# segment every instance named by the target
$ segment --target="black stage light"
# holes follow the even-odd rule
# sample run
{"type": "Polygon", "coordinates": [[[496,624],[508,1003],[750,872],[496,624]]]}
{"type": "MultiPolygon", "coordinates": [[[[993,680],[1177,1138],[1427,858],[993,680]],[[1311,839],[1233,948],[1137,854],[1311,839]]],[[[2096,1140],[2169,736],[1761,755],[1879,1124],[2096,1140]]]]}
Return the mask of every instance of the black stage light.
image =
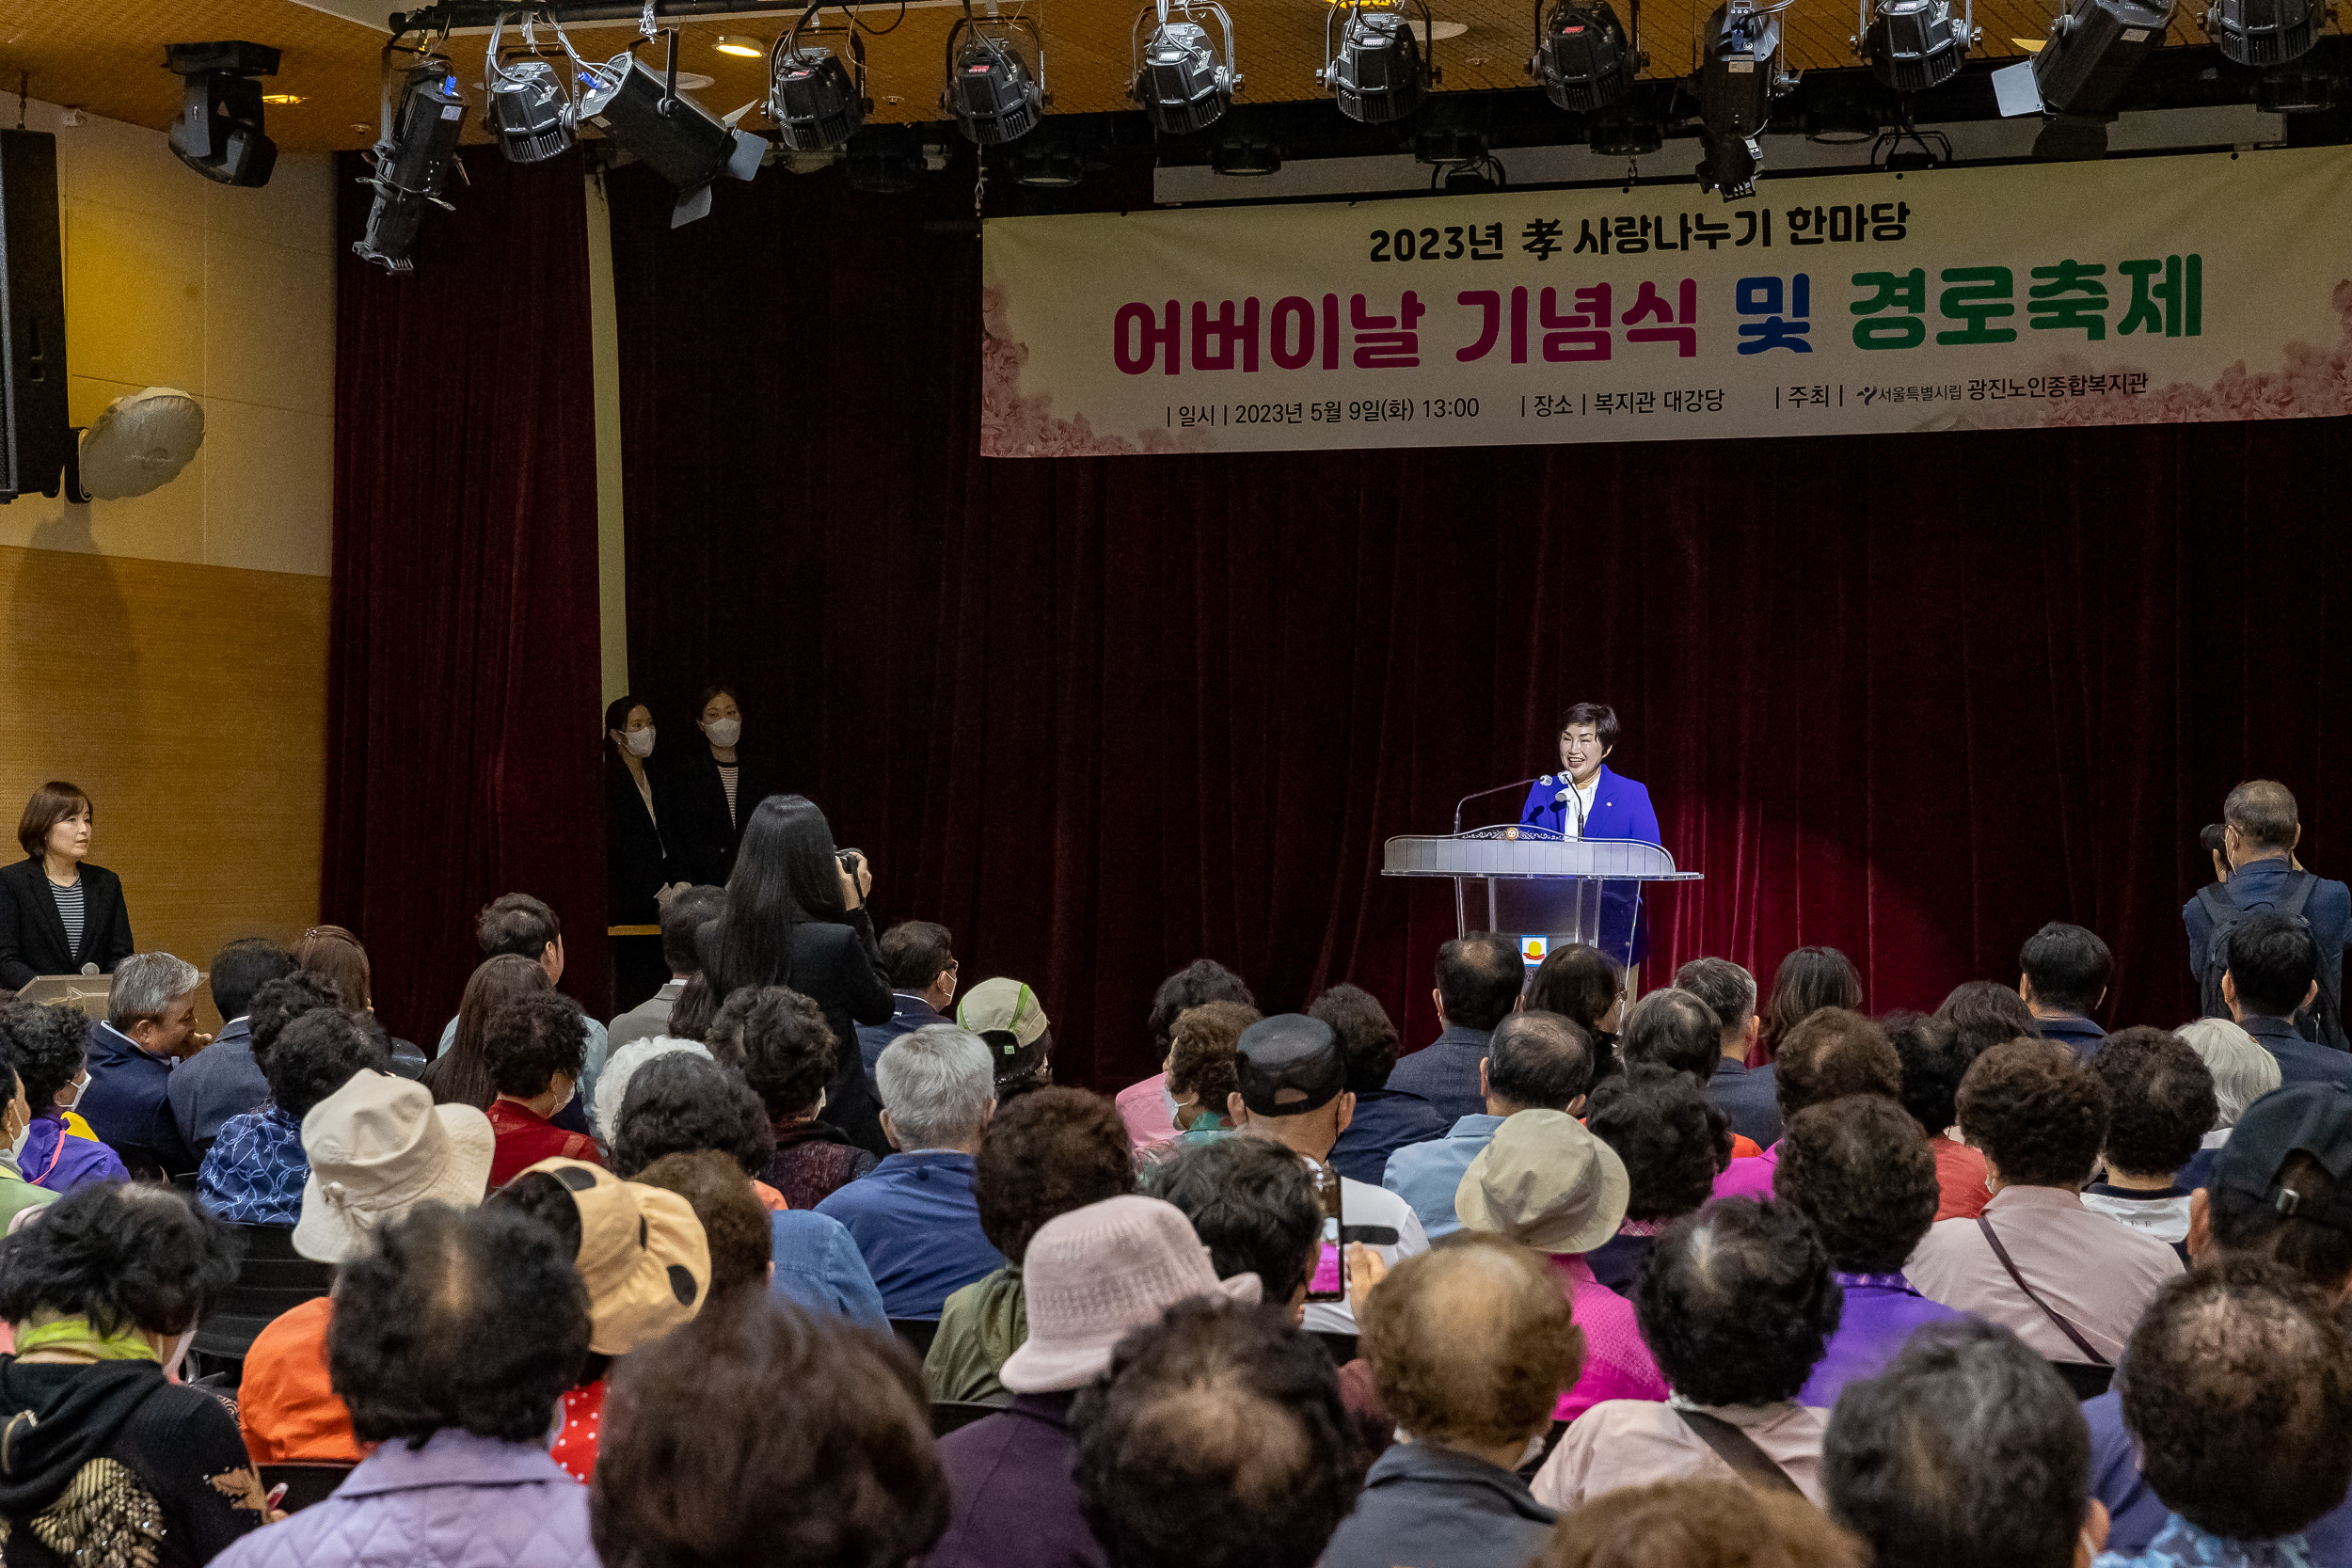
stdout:
{"type": "Polygon", "coordinates": [[[946,40],[946,79],[941,104],[956,120],[961,133],[977,146],[1004,145],[1033,131],[1051,97],[1046,88],[1043,41],[1035,25],[1017,17],[975,16],[964,0],[964,14],[952,25],[946,40]]]}
{"type": "Polygon", "coordinates": [[[2314,0],[2214,0],[2202,15],[2203,27],[2222,55],[2243,66],[2265,67],[2287,63],[2298,58],[2312,47],[2315,33],[2314,0]]]}
{"type": "Polygon", "coordinates": [[[802,45],[803,29],[813,36],[819,30],[808,25],[820,6],[812,3],[770,53],[770,83],[767,110],[778,126],[783,146],[796,151],[826,150],[842,146],[858,131],[872,104],[866,91],[866,70],[864,48],[852,15],[847,30],[850,61],[820,44],[802,45]]]}
{"type": "Polygon", "coordinates": [[[1638,64],[1636,48],[1608,0],[1557,0],[1549,15],[1540,17],[1528,72],[1539,79],[1549,98],[1558,107],[1578,113],[1604,109],[1619,101],[1633,83],[1638,64]]]}
{"type": "Polygon", "coordinates": [[[1967,0],[1963,15],[1955,17],[1950,0],[1857,0],[1860,12],[1854,46],[1878,80],[1895,92],[1908,93],[1927,90],[1955,76],[1980,32],[1973,22],[1973,0],[1967,0]]]}
{"type": "Polygon", "coordinates": [[[1768,10],[1752,9],[1744,0],[1729,0],[1710,16],[1703,47],[1700,76],[1701,137],[1704,155],[1697,170],[1702,190],[1720,190],[1726,200],[1751,196],[1761,161],[1760,135],[1768,121],[1772,96],[1779,87],[1777,58],[1782,40],[1777,8],[1768,10]]]}
{"type": "Polygon", "coordinates": [[[767,148],[766,138],[740,131],[675,90],[676,38],[668,34],[667,72],[658,73],[633,55],[617,55],[596,70],[579,107],[581,120],[598,126],[620,148],[633,154],[680,191],[671,220],[674,229],[708,214],[711,183],[722,176],[748,182],[755,176],[767,148]]]}
{"type": "MultiPolygon", "coordinates": [[[[534,13],[523,12],[524,44],[511,58],[501,50],[505,13],[496,19],[485,59],[485,119],[502,154],[511,162],[527,165],[544,161],[568,150],[576,140],[577,106],[561,68],[541,53],[537,43],[534,13]]],[[[563,40],[565,54],[571,53],[568,40],[563,40]]]]}
{"type": "MultiPolygon", "coordinates": [[[[1420,40],[1408,21],[1394,8],[1371,8],[1364,0],[1339,0],[1327,10],[1325,62],[1315,77],[1345,117],[1361,123],[1389,123],[1403,118],[1419,107],[1434,79],[1420,40]],[[1340,26],[1336,47],[1331,28],[1340,26]]],[[[1425,37],[1428,12],[1423,8],[1425,37]]]]}
{"type": "Polygon", "coordinates": [[[2104,123],[2120,90],[2146,57],[2162,46],[2173,11],[2172,0],[2068,0],[2067,8],[2052,21],[2047,43],[2032,59],[2031,74],[2045,114],[2080,123],[2075,126],[2051,128],[2061,133],[2055,140],[2071,148],[2080,145],[2074,131],[2096,131],[2100,151],[2105,148],[2104,123]]]}
{"type": "Polygon", "coordinates": [[[1209,155],[1209,166],[1219,175],[1238,177],[1263,177],[1279,173],[1282,165],[1282,153],[1279,145],[1267,137],[1244,131],[1227,134],[1212,146],[1209,155]]]}
{"type": "Polygon", "coordinates": [[[1134,71],[1130,93],[1158,131],[1178,135],[1193,133],[1217,121],[1242,86],[1231,17],[1214,0],[1159,0],[1141,8],[1131,32],[1131,55],[1134,71]],[[1216,18],[1222,34],[1222,53],[1194,14],[1197,10],[1216,18]],[[1157,24],[1148,37],[1143,32],[1145,23],[1156,15],[1157,24]]]}
{"type": "Polygon", "coordinates": [[[263,131],[264,111],[259,76],[276,75],[281,55],[278,49],[239,40],[167,45],[167,67],[184,79],[183,114],[170,128],[169,144],[181,162],[209,180],[232,186],[258,187],[266,183],[274,168],[278,149],[263,131]]]}
{"type": "Polygon", "coordinates": [[[429,203],[451,209],[440,196],[463,125],[467,106],[446,58],[427,57],[397,77],[399,91],[396,108],[390,106],[393,80],[387,78],[385,130],[373,150],[373,173],[365,181],[375,193],[363,234],[352,246],[357,255],[396,273],[412,270],[411,255],[429,203]]]}

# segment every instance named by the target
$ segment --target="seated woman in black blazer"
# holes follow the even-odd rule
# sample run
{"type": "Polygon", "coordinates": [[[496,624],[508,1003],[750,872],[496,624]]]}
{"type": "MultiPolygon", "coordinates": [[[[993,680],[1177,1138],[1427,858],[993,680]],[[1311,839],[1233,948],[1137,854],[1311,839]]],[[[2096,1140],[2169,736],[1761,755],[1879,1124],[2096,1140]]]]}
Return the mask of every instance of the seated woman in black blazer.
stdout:
{"type": "Polygon", "coordinates": [[[51,781],[35,791],[21,819],[18,837],[29,859],[0,868],[0,986],[18,990],[39,975],[76,974],[87,963],[107,974],[135,950],[119,877],[87,862],[94,816],[88,796],[70,782],[51,781]]]}

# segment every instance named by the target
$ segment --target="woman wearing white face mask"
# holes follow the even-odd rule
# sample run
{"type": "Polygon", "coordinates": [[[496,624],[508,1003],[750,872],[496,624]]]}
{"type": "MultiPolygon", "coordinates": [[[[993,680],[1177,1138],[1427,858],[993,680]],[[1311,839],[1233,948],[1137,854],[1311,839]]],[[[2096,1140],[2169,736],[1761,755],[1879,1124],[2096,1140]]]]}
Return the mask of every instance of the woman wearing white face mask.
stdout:
{"type": "MultiPolygon", "coordinates": [[[[605,709],[605,786],[608,863],[608,926],[657,926],[660,916],[659,895],[671,879],[664,831],[675,808],[661,765],[656,763],[657,731],[649,706],[632,695],[623,695],[605,709]]],[[[615,1004],[623,1011],[651,996],[668,978],[658,934],[612,938],[615,1004]]]]}
{"type": "Polygon", "coordinates": [[[53,1193],[64,1193],[93,1182],[128,1180],[128,1171],[114,1151],[95,1139],[85,1121],[72,1114],[88,1082],[86,1060],[88,1022],[77,1008],[15,1001],[0,1007],[0,1043],[21,1082],[21,1095],[29,1111],[29,1131],[16,1156],[23,1180],[53,1193]]]}
{"type": "Polygon", "coordinates": [[[693,884],[725,885],[732,872],[746,823],[757,804],[777,788],[742,742],[743,721],[738,694],[728,686],[707,688],[695,715],[699,737],[683,749],[671,781],[674,803],[662,819],[673,878],[693,884]]]}

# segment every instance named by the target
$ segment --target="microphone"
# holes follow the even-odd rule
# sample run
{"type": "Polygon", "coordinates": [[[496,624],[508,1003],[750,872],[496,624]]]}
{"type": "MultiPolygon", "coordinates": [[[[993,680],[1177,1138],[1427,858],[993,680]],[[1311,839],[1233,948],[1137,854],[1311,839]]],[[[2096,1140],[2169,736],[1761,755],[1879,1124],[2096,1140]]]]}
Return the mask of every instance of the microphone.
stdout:
{"type": "Polygon", "coordinates": [[[1578,831],[1577,837],[1581,840],[1584,835],[1585,815],[1581,797],[1575,785],[1571,775],[1563,774],[1569,786],[1559,791],[1554,797],[1555,803],[1573,803],[1576,810],[1578,831]]]}
{"type": "Polygon", "coordinates": [[[1511,790],[1523,788],[1531,784],[1549,783],[1551,776],[1548,774],[1520,780],[1467,795],[1457,801],[1454,816],[1454,832],[1457,836],[1461,831],[1461,814],[1463,806],[1470,800],[1511,790]]]}
{"type": "Polygon", "coordinates": [[[99,967],[93,962],[85,962],[78,973],[85,976],[96,976],[100,972],[99,967]]]}

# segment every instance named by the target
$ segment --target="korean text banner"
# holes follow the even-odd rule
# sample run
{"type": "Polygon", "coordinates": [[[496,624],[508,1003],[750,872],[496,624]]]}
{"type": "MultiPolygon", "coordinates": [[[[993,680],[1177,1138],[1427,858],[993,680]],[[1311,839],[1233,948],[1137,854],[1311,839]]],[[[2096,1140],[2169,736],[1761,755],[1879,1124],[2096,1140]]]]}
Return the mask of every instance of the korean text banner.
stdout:
{"type": "Polygon", "coordinates": [[[983,452],[1010,456],[1620,440],[2305,417],[2352,412],[2352,149],[2328,148],[1870,175],[1768,178],[1758,198],[1731,206],[1667,186],[992,220],[984,231],[983,452]]]}

